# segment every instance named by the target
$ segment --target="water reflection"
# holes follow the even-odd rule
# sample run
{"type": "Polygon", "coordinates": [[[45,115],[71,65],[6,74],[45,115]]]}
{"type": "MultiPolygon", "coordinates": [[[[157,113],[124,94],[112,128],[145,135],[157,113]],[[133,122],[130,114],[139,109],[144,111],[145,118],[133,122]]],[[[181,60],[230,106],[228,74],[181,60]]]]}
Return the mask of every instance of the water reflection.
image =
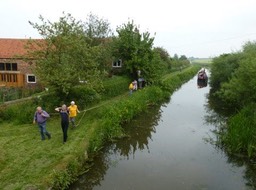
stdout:
{"type": "Polygon", "coordinates": [[[135,152],[138,150],[142,150],[146,149],[149,153],[150,151],[149,147],[148,145],[150,140],[152,140],[152,133],[156,132],[155,126],[157,126],[161,113],[160,106],[157,108],[155,107],[146,113],[140,116],[139,120],[136,120],[130,123],[125,126],[126,130],[126,132],[130,137],[126,139],[123,141],[119,141],[115,143],[115,147],[113,150],[114,153],[118,153],[122,156],[126,157],[128,160],[130,155],[135,156],[135,152]]]}
{"type": "Polygon", "coordinates": [[[119,163],[119,159],[114,159],[110,156],[117,155],[124,157],[122,158],[129,160],[131,155],[133,160],[135,157],[135,152],[138,151],[146,150],[150,153],[149,141],[152,141],[152,133],[156,132],[155,126],[157,126],[161,116],[160,104],[150,109],[146,112],[138,116],[138,121],[136,118],[131,122],[125,126],[125,132],[129,137],[123,139],[116,142],[107,144],[104,149],[99,152],[93,159],[93,165],[88,172],[81,176],[77,182],[71,185],[70,190],[91,190],[96,186],[100,186],[103,180],[107,170],[111,167],[113,167],[119,163]]]}

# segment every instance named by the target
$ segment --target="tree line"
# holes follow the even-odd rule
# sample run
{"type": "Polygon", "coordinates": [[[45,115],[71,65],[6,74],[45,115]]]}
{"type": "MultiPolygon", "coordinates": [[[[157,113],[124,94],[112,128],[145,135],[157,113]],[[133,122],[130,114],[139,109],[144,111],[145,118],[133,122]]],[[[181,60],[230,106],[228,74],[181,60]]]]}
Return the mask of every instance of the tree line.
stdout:
{"type": "Polygon", "coordinates": [[[177,68],[189,65],[189,62],[185,55],[172,57],[169,54],[163,47],[154,47],[154,39],[149,32],[141,32],[138,27],[133,21],[129,21],[125,24],[120,25],[116,29],[116,34],[111,30],[109,21],[99,17],[90,13],[85,22],[74,18],[71,14],[64,13],[57,22],[53,22],[46,20],[43,16],[39,16],[39,23],[29,21],[32,27],[37,30],[42,37],[42,40],[31,40],[27,46],[28,54],[23,58],[33,59],[35,63],[34,72],[43,85],[56,92],[61,96],[67,96],[73,88],[80,85],[84,85],[98,92],[102,90],[102,80],[106,77],[110,76],[114,74],[129,76],[131,80],[136,79],[139,70],[141,75],[149,84],[156,83],[161,76],[177,68]],[[116,61],[123,66],[113,70],[112,63],[116,61]]]}

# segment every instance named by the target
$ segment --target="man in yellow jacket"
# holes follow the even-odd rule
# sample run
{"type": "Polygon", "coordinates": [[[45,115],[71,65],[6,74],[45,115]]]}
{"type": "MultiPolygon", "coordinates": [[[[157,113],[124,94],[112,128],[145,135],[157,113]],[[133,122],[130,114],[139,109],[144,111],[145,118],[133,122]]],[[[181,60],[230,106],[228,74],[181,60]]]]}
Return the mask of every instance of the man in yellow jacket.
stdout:
{"type": "Polygon", "coordinates": [[[70,122],[72,123],[73,128],[75,128],[76,127],[75,122],[75,117],[78,115],[76,114],[81,112],[79,111],[77,106],[74,101],[71,101],[71,105],[68,107],[69,113],[70,122]]]}

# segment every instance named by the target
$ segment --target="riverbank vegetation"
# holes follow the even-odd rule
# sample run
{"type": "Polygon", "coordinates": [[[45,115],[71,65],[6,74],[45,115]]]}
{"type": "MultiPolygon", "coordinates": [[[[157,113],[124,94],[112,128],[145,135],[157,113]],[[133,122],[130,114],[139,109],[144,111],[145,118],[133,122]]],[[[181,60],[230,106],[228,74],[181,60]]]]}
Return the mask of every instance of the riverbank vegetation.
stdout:
{"type": "Polygon", "coordinates": [[[35,72],[41,85],[48,90],[27,99],[1,104],[0,111],[1,124],[0,145],[1,149],[0,156],[0,189],[65,189],[76,179],[78,175],[88,170],[88,157],[101,149],[105,142],[117,138],[121,138],[125,135],[122,129],[122,124],[128,122],[142,112],[146,112],[148,108],[169,98],[171,93],[196,74],[200,66],[191,66],[185,56],[176,57],[174,62],[165,49],[159,47],[153,48],[154,38],[147,32],[141,33],[133,21],[122,25],[117,28],[118,37],[112,35],[108,22],[93,15],[89,15],[87,22],[78,21],[69,14],[64,14],[58,22],[47,21],[40,15],[41,24],[29,22],[42,35],[43,40],[32,40],[27,44],[28,52],[24,59],[33,60],[35,72]],[[62,134],[59,115],[54,112],[54,108],[58,107],[64,103],[69,104],[70,100],[75,100],[81,111],[77,118],[78,127],[68,131],[68,140],[67,144],[62,144],[62,134]],[[50,140],[41,141],[37,126],[32,124],[35,108],[39,105],[51,115],[46,127],[53,136],[50,140]],[[131,95],[127,95],[129,82],[142,77],[147,84],[131,95]]]}
{"type": "Polygon", "coordinates": [[[227,112],[228,112],[226,125],[221,129],[220,142],[230,153],[237,154],[243,154],[252,159],[256,159],[256,141],[255,137],[256,131],[255,124],[256,118],[255,114],[256,88],[256,81],[255,77],[256,73],[256,42],[247,42],[243,47],[242,51],[240,52],[229,54],[224,54],[218,57],[214,58],[211,70],[211,76],[210,81],[211,91],[210,95],[211,99],[217,100],[219,107],[214,108],[227,112]]]}

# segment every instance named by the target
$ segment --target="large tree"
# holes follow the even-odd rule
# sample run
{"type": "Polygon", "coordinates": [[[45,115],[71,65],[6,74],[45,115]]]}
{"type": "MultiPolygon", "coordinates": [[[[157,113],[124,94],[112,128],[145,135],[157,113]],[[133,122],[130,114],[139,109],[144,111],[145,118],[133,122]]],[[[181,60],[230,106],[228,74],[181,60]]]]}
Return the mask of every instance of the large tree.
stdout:
{"type": "Polygon", "coordinates": [[[111,50],[111,45],[113,34],[113,33],[110,27],[110,23],[106,19],[100,18],[96,15],[95,15],[91,13],[87,16],[86,22],[84,24],[84,28],[85,34],[88,38],[89,40],[88,42],[93,49],[94,49],[95,55],[94,57],[97,62],[99,67],[97,68],[102,72],[109,72],[112,66],[112,60],[113,62],[111,50]]]}
{"type": "Polygon", "coordinates": [[[59,21],[55,22],[46,21],[42,16],[39,17],[41,24],[29,22],[39,33],[43,39],[42,41],[34,41],[29,45],[35,47],[35,44],[41,48],[32,48],[29,56],[34,58],[36,61],[36,69],[35,71],[41,82],[49,86],[54,88],[59,92],[67,94],[71,88],[77,85],[82,81],[88,85],[97,86],[99,83],[99,73],[97,69],[97,63],[95,60],[95,49],[88,44],[89,39],[85,34],[84,27],[81,21],[77,21],[69,14],[63,14],[63,16],[59,18],[59,21]]]}
{"type": "MultiPolygon", "coordinates": [[[[144,74],[148,73],[148,69],[147,64],[150,64],[153,58],[154,54],[152,50],[154,38],[150,37],[150,33],[146,32],[141,34],[138,28],[134,23],[129,21],[127,24],[123,24],[122,26],[117,27],[117,32],[118,36],[114,38],[113,39],[113,54],[116,59],[122,59],[125,69],[128,74],[132,75],[132,77],[136,78],[138,69],[139,70],[144,74]]],[[[146,77],[148,76],[143,76],[146,77]]]]}
{"type": "Polygon", "coordinates": [[[91,40],[92,38],[92,43],[93,45],[97,45],[101,43],[106,39],[113,36],[113,33],[110,27],[110,23],[106,19],[100,18],[98,16],[91,13],[87,16],[86,22],[84,24],[84,29],[86,36],[88,36],[91,40]]]}
{"type": "Polygon", "coordinates": [[[167,69],[171,69],[171,58],[169,54],[166,49],[165,49],[162,47],[157,47],[152,50],[157,53],[158,53],[161,59],[164,63],[165,64],[167,69]]]}

